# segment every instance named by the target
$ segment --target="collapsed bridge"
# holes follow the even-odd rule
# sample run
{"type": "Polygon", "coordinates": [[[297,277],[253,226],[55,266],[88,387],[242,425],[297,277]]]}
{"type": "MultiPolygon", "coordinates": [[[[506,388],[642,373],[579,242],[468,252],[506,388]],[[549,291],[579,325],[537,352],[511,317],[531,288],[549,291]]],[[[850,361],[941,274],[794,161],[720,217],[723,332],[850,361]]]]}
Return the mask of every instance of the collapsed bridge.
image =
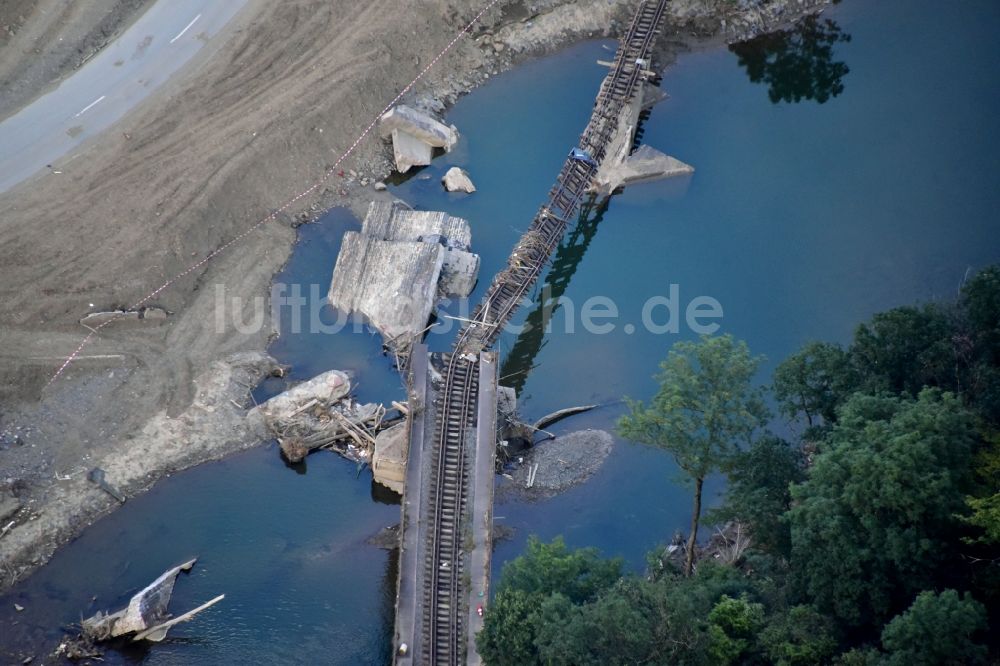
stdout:
{"type": "Polygon", "coordinates": [[[428,355],[425,345],[413,346],[410,363],[410,425],[401,535],[401,547],[394,641],[395,664],[441,664],[480,663],[473,638],[483,622],[478,612],[488,599],[496,428],[497,359],[491,348],[529,290],[534,286],[584,201],[594,193],[602,168],[630,147],[635,126],[623,121],[631,107],[642,106],[643,82],[656,77],[650,65],[653,46],[665,16],[667,0],[644,0],[639,6],[598,93],[591,118],[578,143],[565,162],[548,197],[460,333],[450,354],[428,355]]]}

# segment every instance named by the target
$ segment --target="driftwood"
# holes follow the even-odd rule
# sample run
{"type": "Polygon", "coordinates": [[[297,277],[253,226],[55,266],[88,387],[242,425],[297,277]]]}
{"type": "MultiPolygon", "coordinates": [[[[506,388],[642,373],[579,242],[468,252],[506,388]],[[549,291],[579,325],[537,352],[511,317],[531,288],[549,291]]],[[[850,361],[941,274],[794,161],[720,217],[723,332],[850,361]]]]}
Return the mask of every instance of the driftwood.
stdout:
{"type": "Polygon", "coordinates": [[[576,414],[588,411],[597,407],[597,405],[585,405],[562,409],[549,414],[536,421],[532,428],[537,431],[543,430],[545,427],[565,418],[576,414]]]}
{"type": "MultiPolygon", "coordinates": [[[[332,450],[359,462],[364,462],[373,453],[375,437],[378,432],[403,420],[404,415],[386,418],[387,411],[383,405],[377,405],[370,413],[360,413],[349,411],[345,413],[333,408],[322,412],[322,419],[309,422],[313,430],[305,434],[301,434],[305,427],[304,423],[275,433],[285,457],[291,462],[299,462],[310,452],[320,449],[332,450]],[[348,443],[355,449],[347,449],[348,443]]],[[[403,414],[403,410],[398,409],[404,405],[392,405],[403,414]]]]}
{"type": "Polygon", "coordinates": [[[181,571],[189,571],[194,565],[197,559],[192,559],[163,573],[149,585],[133,596],[126,607],[114,613],[105,613],[100,611],[93,616],[82,621],[82,637],[89,641],[102,641],[131,634],[133,641],[143,640],[160,641],[165,637],[169,628],[181,622],[189,621],[196,614],[221,600],[224,594],[174,619],[169,619],[168,606],[176,579],[181,571]]]}
{"type": "Polygon", "coordinates": [[[218,596],[202,605],[175,618],[137,634],[132,640],[134,642],[142,640],[147,640],[153,642],[160,642],[166,637],[168,629],[178,624],[189,621],[198,613],[212,606],[225,598],[224,594],[218,596]]]}

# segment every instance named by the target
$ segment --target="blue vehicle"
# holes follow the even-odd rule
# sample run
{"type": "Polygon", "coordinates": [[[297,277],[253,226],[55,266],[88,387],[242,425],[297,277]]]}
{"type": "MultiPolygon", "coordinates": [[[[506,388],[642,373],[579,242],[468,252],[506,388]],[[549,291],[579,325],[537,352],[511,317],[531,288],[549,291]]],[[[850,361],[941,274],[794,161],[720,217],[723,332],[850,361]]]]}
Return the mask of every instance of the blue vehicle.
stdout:
{"type": "Polygon", "coordinates": [[[585,151],[575,147],[571,151],[569,157],[574,160],[580,161],[590,165],[596,168],[599,166],[595,160],[585,151]]]}

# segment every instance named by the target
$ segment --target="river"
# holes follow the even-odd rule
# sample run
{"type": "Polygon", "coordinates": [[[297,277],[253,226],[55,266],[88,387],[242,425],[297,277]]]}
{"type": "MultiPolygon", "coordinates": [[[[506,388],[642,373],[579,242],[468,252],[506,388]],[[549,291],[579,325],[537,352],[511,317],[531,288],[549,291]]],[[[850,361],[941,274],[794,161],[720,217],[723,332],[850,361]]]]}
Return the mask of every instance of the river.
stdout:
{"type": "MultiPolygon", "coordinates": [[[[820,23],[832,41],[824,71],[838,75],[818,86],[799,69],[769,71],[754,83],[740,57],[753,68],[779,39],[740,53],[717,47],[683,55],[665,73],[662,86],[669,95],[646,123],[643,141],[695,166],[693,177],[628,188],[560,250],[554,265],[567,282],[549,334],[537,337],[506,334],[497,347],[506,358],[501,374],[519,387],[522,412],[530,418],[567,405],[597,401],[604,408],[568,421],[560,428],[611,427],[625,395],[645,399],[655,390],[655,365],[674,341],[695,336],[684,320],[676,334],[651,332],[642,322],[643,305],[676,289],[679,314],[697,297],[711,297],[721,305],[720,330],[746,340],[753,351],[767,356],[760,381],[766,381],[775,363],[809,340],[847,341],[856,325],[878,311],[899,305],[954,297],[966,272],[1000,260],[1000,191],[994,186],[1000,163],[1000,58],[995,57],[1000,7],[990,0],[958,0],[945,7],[929,0],[848,0],[825,13],[841,32],[820,23]],[[604,296],[619,309],[611,333],[586,332],[580,312],[593,296],[604,296]]],[[[380,663],[388,660],[395,564],[391,554],[364,544],[366,537],[398,520],[398,505],[373,487],[369,471],[322,452],[294,470],[281,461],[273,444],[173,476],[90,528],[0,601],[0,644],[58,641],[60,627],[100,608],[116,607],[163,570],[197,554],[200,562],[177,584],[173,608],[182,610],[224,592],[226,600],[151,649],[108,653],[110,663],[380,663]]],[[[585,124],[612,42],[593,40],[495,77],[448,112],[464,136],[456,150],[391,189],[418,208],[446,210],[471,221],[474,248],[483,258],[479,295],[541,203],[564,157],[585,124]],[[467,168],[480,191],[470,196],[446,194],[437,181],[452,164],[467,168]]],[[[572,546],[593,545],[640,568],[646,551],[686,525],[691,501],[668,455],[619,440],[606,464],[589,482],[549,501],[500,504],[495,513],[516,535],[496,548],[495,573],[522,549],[527,535],[564,536],[572,546]]],[[[329,335],[285,333],[271,348],[299,380],[334,366],[356,372],[361,399],[387,401],[403,394],[378,339],[364,332],[329,335]]],[[[294,256],[277,281],[325,292],[342,233],[358,223],[344,211],[334,211],[302,229],[294,256]]],[[[450,335],[430,335],[432,348],[446,349],[450,335]]],[[[281,389],[277,382],[259,387],[258,398],[281,389]]],[[[783,48],[794,48],[801,36],[787,35],[783,48]]],[[[715,481],[708,496],[715,502],[722,485],[715,481]]],[[[664,324],[667,309],[660,307],[653,319],[664,324]]]]}

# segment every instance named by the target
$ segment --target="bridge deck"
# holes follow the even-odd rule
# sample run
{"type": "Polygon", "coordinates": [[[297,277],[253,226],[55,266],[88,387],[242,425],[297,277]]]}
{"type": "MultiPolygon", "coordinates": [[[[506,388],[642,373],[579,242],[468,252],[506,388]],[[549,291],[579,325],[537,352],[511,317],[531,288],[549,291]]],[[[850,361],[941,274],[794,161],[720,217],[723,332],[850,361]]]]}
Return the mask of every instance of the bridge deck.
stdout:
{"type": "Polygon", "coordinates": [[[415,348],[411,360],[411,424],[395,634],[396,664],[440,664],[479,663],[473,636],[479,627],[477,605],[488,598],[490,533],[495,432],[495,358],[482,353],[493,345],[525,295],[538,279],[590,189],[593,179],[617,130],[622,110],[641,89],[649,69],[652,48],[664,17],[667,0],[645,0],[639,4],[630,27],[620,43],[613,64],[598,93],[593,112],[577,146],[592,159],[567,158],[547,199],[510,255],[507,266],[496,275],[483,300],[460,333],[452,354],[442,359],[439,382],[427,381],[426,347],[415,348]]]}

